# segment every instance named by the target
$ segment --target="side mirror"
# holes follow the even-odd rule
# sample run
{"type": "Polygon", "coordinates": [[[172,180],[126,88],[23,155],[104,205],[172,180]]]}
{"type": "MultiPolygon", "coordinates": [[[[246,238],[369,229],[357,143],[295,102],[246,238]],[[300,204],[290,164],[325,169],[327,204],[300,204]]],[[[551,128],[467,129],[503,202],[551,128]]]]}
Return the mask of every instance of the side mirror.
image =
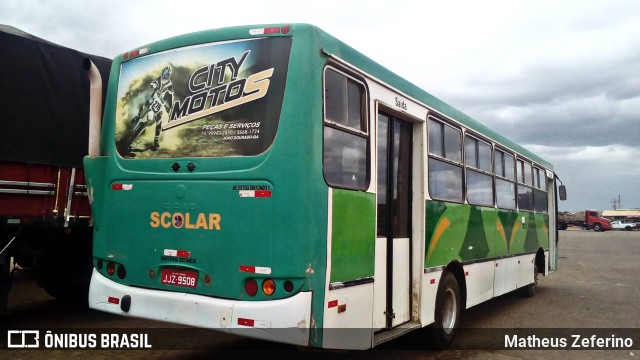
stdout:
{"type": "Polygon", "coordinates": [[[567,199],[566,188],[564,185],[560,185],[559,188],[559,199],[563,201],[567,199]]]}

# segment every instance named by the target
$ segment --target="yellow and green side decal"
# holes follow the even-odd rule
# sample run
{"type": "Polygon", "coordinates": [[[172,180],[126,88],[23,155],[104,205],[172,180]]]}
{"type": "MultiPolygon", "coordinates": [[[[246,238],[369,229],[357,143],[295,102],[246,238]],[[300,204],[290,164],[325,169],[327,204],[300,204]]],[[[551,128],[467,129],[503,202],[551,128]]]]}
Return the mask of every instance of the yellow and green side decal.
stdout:
{"type": "Polygon", "coordinates": [[[448,203],[437,201],[426,201],[426,235],[425,268],[446,265],[454,259],[464,262],[495,258],[523,253],[535,252],[540,248],[549,249],[549,219],[547,214],[490,208],[465,204],[448,203]]]}

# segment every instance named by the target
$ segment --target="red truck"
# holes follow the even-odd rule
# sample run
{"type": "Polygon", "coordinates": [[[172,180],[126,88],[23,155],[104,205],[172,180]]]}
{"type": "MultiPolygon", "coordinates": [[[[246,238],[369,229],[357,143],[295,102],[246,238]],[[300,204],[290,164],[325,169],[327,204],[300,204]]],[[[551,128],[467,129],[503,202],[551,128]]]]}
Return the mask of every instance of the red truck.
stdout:
{"type": "Polygon", "coordinates": [[[92,264],[92,238],[91,215],[82,165],[88,147],[89,81],[81,63],[88,57],[96,64],[104,79],[108,78],[111,60],[83,53],[51,43],[5,25],[0,25],[0,106],[0,248],[0,313],[6,313],[13,269],[29,269],[36,275],[40,284],[51,296],[81,301],[86,298],[92,264]]]}
{"type": "Polygon", "coordinates": [[[613,228],[610,220],[603,217],[597,210],[586,210],[576,213],[563,213],[558,215],[557,225],[559,230],[565,230],[570,226],[583,228],[588,230],[592,229],[595,231],[601,231],[612,230],[613,228]]]}

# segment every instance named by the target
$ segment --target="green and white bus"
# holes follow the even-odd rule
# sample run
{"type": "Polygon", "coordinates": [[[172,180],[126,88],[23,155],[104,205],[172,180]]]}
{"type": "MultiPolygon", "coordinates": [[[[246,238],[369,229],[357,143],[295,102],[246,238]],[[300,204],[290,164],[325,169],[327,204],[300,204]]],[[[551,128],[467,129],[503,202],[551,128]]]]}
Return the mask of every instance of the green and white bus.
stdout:
{"type": "MultiPolygon", "coordinates": [[[[111,313],[172,322],[304,346],[351,349],[370,348],[424,326],[440,348],[451,344],[462,310],[517,289],[532,297],[540,274],[547,275],[557,269],[556,178],[551,164],[408,82],[317,27],[304,24],[226,27],[158,41],[117,57],[113,63],[103,113],[99,101],[93,101],[89,156],[84,159],[94,221],[94,266],[89,295],[90,307],[111,313]]],[[[94,89],[99,80],[86,62],[94,89]]]]}

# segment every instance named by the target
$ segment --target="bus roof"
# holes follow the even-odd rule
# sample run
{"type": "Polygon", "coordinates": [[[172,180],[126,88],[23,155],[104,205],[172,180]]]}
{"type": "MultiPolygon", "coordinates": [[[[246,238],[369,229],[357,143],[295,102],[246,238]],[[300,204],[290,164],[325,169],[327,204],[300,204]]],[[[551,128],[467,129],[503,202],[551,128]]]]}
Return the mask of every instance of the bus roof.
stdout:
{"type": "Polygon", "coordinates": [[[297,23],[295,24],[274,24],[241,26],[207,30],[178,36],[159,41],[142,47],[115,59],[114,65],[119,67],[119,62],[133,54],[137,55],[146,52],[157,52],[171,49],[177,47],[217,41],[222,41],[245,38],[254,38],[258,36],[281,36],[308,37],[309,42],[317,42],[323,52],[330,54],[350,64],[390,86],[424,104],[430,108],[458,122],[481,135],[490,139],[504,147],[511,150],[548,169],[553,171],[553,165],[522,146],[512,141],[478,121],[449,105],[407,80],[389,70],[355,49],[321,29],[313,25],[297,23]]]}

